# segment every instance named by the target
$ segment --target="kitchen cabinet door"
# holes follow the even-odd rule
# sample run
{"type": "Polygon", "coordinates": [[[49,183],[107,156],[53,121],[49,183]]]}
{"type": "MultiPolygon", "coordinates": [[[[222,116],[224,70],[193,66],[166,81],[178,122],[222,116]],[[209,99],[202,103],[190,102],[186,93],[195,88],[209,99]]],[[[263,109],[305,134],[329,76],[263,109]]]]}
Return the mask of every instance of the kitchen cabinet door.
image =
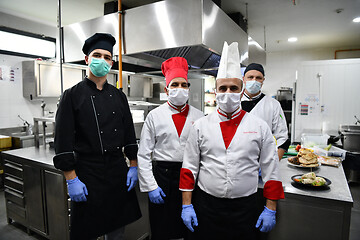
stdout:
{"type": "Polygon", "coordinates": [[[24,190],[26,205],[27,220],[29,228],[36,231],[40,231],[41,233],[46,234],[45,215],[45,209],[42,186],[42,176],[40,168],[35,168],[37,167],[27,165],[23,165],[24,177],[24,190]]]}
{"type": "Polygon", "coordinates": [[[44,176],[46,184],[45,189],[46,194],[47,210],[47,218],[49,229],[49,238],[53,240],[65,240],[69,239],[69,225],[67,197],[67,190],[64,178],[62,174],[52,172],[45,170],[44,172],[44,176]]]}
{"type": "Polygon", "coordinates": [[[38,89],[38,96],[41,97],[54,97],[60,96],[61,92],[60,74],[60,70],[58,65],[51,65],[39,64],[39,68],[38,89]]]}

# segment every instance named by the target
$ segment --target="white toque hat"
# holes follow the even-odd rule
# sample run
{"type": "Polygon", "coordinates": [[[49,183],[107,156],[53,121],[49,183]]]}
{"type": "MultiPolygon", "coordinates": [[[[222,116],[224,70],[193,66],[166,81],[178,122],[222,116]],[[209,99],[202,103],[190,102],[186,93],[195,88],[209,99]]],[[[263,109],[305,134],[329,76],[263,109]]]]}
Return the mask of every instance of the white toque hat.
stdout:
{"type": "Polygon", "coordinates": [[[235,78],[242,79],[241,69],[240,64],[240,59],[238,47],[238,42],[233,42],[229,46],[225,40],[223,48],[219,67],[216,79],[225,78],[235,78]]]}

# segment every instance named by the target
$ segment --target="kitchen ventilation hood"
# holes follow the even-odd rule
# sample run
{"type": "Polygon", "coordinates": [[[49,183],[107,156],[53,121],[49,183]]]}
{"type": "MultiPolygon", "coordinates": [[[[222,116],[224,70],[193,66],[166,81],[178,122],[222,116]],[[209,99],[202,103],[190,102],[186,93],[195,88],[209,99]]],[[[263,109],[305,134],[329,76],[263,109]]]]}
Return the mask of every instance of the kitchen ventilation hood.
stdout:
{"type": "MultiPolygon", "coordinates": [[[[123,16],[122,39],[123,62],[128,64],[142,66],[150,69],[159,70],[163,61],[171,57],[178,56],[186,58],[192,70],[199,69],[198,71],[213,70],[219,66],[220,56],[224,42],[225,40],[229,43],[236,41],[239,43],[239,51],[241,59],[241,64],[248,65],[248,39],[247,35],[232,19],[210,0],[166,0],[126,10],[123,16]]],[[[72,24],[64,27],[64,42],[65,62],[75,62],[83,60],[84,56],[81,50],[83,44],[86,39],[96,32],[107,32],[112,34],[116,39],[118,44],[118,14],[114,13],[79,23],[72,24]]],[[[114,46],[114,56],[118,53],[118,46],[114,46]]]]}

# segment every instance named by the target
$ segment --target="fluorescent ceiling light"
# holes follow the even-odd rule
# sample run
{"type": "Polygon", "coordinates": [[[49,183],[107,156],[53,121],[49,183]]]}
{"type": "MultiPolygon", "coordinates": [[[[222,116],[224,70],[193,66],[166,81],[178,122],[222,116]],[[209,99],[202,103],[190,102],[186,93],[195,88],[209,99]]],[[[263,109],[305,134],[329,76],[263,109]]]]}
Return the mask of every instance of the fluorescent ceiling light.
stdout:
{"type": "Polygon", "coordinates": [[[360,22],[360,17],[357,17],[353,19],[353,22],[358,23],[360,22]]]}
{"type": "Polygon", "coordinates": [[[12,33],[3,31],[0,31],[0,50],[1,50],[37,56],[42,57],[55,58],[56,49],[55,42],[38,38],[31,37],[19,34],[12,33]]]}
{"type": "Polygon", "coordinates": [[[295,37],[290,37],[292,38],[288,38],[288,42],[296,42],[298,39],[295,37]]]}

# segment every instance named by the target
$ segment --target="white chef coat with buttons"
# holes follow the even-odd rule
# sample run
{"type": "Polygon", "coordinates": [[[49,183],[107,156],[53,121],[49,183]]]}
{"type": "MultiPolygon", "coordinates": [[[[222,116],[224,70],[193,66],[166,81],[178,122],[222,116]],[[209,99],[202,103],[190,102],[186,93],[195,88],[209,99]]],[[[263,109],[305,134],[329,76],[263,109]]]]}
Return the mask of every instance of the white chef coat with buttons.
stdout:
{"type": "MultiPolygon", "coordinates": [[[[265,95],[255,106],[250,112],[252,114],[260,118],[266,122],[270,128],[274,137],[276,138],[277,146],[281,146],[288,138],[288,131],[285,116],[280,104],[277,100],[265,95]]],[[[250,101],[250,99],[245,93],[240,101],[250,101]]],[[[253,97],[255,98],[261,95],[261,91],[257,96],[253,97]]]]}
{"type": "MultiPolygon", "coordinates": [[[[210,195],[221,198],[236,198],[248,196],[256,192],[258,187],[258,174],[260,166],[262,170],[262,177],[265,185],[269,183],[270,188],[264,188],[264,197],[266,191],[275,189],[280,192],[272,199],[279,199],[283,193],[283,189],[279,180],[278,161],[279,163],[274,139],[268,126],[264,121],[253,115],[244,112],[244,116],[238,125],[228,147],[226,148],[220,123],[228,120],[225,115],[218,110],[202,118],[195,122],[189,136],[185,150],[182,168],[180,178],[180,190],[185,191],[192,191],[196,182],[201,189],[210,195]]],[[[239,116],[238,109],[232,116],[239,116]]]]}
{"type": "MultiPolygon", "coordinates": [[[[205,115],[199,110],[189,105],[189,110],[180,137],[173,121],[172,115],[179,113],[168,101],[150,112],[147,116],[142,129],[138,154],[138,169],[140,190],[143,192],[150,192],[158,187],[152,171],[152,161],[182,162],[184,149],[192,124],[198,119],[205,115]]],[[[184,106],[181,111],[185,110],[184,106]]]]}

